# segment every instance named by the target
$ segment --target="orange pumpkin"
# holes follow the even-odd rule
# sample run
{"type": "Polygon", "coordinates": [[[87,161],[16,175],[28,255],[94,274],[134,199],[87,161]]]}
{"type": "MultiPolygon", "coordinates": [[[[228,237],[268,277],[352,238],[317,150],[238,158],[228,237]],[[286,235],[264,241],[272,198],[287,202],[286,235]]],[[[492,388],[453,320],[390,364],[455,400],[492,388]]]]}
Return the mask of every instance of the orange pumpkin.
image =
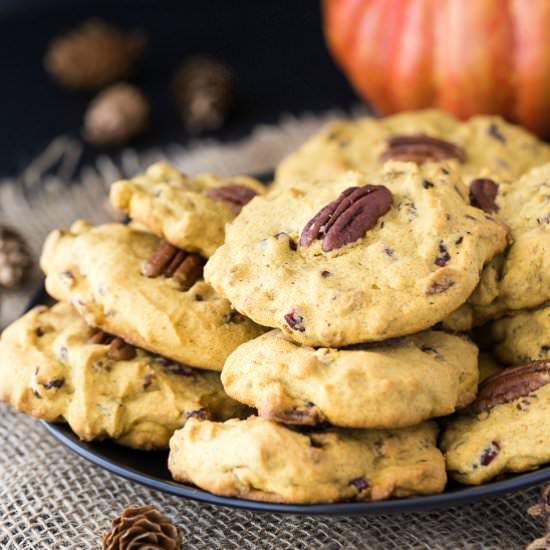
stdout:
{"type": "Polygon", "coordinates": [[[358,93],[376,109],[385,114],[434,106],[448,110],[463,119],[478,113],[500,114],[510,120],[518,122],[542,136],[550,137],[550,0],[324,0],[324,27],[329,48],[358,93]]]}

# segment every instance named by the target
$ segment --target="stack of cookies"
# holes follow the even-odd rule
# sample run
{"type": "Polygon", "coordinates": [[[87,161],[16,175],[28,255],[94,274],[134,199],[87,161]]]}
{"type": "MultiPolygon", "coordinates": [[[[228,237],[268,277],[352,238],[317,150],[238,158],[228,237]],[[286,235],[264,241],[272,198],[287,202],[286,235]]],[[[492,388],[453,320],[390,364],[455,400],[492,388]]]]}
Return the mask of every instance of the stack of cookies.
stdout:
{"type": "Polygon", "coordinates": [[[50,421],[65,421],[82,440],[112,438],[124,445],[147,450],[168,448],[169,438],[190,418],[225,420],[250,415],[250,409],[225,395],[219,373],[229,352],[265,331],[235,311],[227,300],[215,292],[203,279],[203,266],[210,252],[224,241],[224,225],[234,217],[241,206],[264,187],[252,178],[233,178],[228,181],[208,175],[190,179],[164,164],[157,164],[135,182],[120,182],[113,188],[113,202],[118,206],[129,200],[134,217],[130,224],[109,224],[93,227],[80,220],[69,229],[52,232],[46,240],[41,261],[48,293],[60,302],[51,307],[38,306],[4,330],[0,342],[0,397],[19,410],[50,421]],[[175,192],[187,213],[180,217],[175,192]],[[184,242],[185,252],[177,246],[184,242]]]}
{"type": "Polygon", "coordinates": [[[274,183],[267,190],[252,178],[185,177],[164,163],[152,166],[144,175],[112,185],[111,204],[129,215],[130,223],[92,227],[83,222],[48,236],[42,258],[48,292],[60,302],[51,308],[37,308],[5,330],[0,343],[0,397],[24,411],[49,420],[65,420],[82,439],[112,438],[123,444],[145,449],[170,447],[169,468],[174,478],[217,494],[277,502],[305,503],[382,499],[442,492],[448,476],[467,484],[483,483],[501,473],[523,471],[550,461],[550,431],[543,420],[550,407],[550,278],[545,251],[550,248],[550,148],[523,130],[494,117],[481,116],[462,123],[436,110],[333,123],[278,165],[274,183]]]}

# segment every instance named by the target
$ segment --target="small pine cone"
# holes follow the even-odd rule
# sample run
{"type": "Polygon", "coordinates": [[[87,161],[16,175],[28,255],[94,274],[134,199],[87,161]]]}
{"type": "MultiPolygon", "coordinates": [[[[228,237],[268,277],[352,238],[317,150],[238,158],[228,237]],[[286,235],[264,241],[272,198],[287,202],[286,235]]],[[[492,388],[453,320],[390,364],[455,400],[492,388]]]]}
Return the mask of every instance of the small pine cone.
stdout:
{"type": "Polygon", "coordinates": [[[546,534],[542,537],[535,540],[526,547],[526,550],[542,550],[550,548],[550,483],[543,488],[540,501],[535,505],[531,506],[528,510],[530,516],[543,518],[546,524],[546,534]]]}
{"type": "Polygon", "coordinates": [[[141,548],[149,550],[180,550],[182,542],[179,530],[164,516],[153,507],[141,505],[129,505],[120,516],[113,520],[111,529],[102,539],[103,550],[131,550],[141,548]]]}
{"type": "Polygon", "coordinates": [[[124,32],[98,19],[92,19],[85,22],[82,26],[54,39],[49,45],[44,61],[46,69],[60,84],[68,88],[78,90],[97,90],[117,80],[127,77],[144,49],[146,40],[141,33],[133,32],[124,32]]]}
{"type": "Polygon", "coordinates": [[[87,141],[96,144],[124,144],[140,134],[145,130],[149,115],[149,103],[142,93],[135,87],[128,84],[121,83],[113,85],[102,92],[92,101],[85,114],[84,123],[84,136],[87,141]]]}
{"type": "Polygon", "coordinates": [[[24,280],[32,263],[32,259],[27,246],[23,238],[16,232],[12,229],[5,226],[0,226],[0,288],[6,288],[11,289],[20,286],[24,280]]]}
{"type": "Polygon", "coordinates": [[[204,56],[194,56],[182,64],[176,73],[174,81],[174,91],[176,99],[179,105],[184,123],[189,130],[197,132],[204,130],[214,130],[221,127],[233,100],[234,77],[231,71],[225,64],[212,58],[204,56]]]}

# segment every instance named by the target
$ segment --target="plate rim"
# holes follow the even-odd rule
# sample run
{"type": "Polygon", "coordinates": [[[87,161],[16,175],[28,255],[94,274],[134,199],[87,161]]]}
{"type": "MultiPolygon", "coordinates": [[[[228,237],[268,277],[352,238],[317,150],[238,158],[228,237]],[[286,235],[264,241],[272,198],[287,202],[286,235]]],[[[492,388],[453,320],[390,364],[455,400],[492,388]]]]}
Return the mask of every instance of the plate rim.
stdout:
{"type": "MultiPolygon", "coordinates": [[[[140,472],[131,467],[121,465],[114,460],[93,449],[95,443],[80,441],[68,425],[51,423],[40,419],[47,432],[71,451],[95,465],[115,475],[165,493],[209,504],[241,509],[264,512],[309,515],[336,515],[381,514],[412,512],[420,512],[451,507],[471,502],[502,495],[542,483],[550,480],[550,465],[530,472],[515,474],[502,480],[475,486],[462,486],[457,490],[433,495],[417,496],[379,501],[354,501],[312,504],[292,504],[264,502],[241,498],[220,496],[190,485],[163,479],[140,472]]],[[[128,452],[132,452],[131,448],[124,448],[128,452]]]]}

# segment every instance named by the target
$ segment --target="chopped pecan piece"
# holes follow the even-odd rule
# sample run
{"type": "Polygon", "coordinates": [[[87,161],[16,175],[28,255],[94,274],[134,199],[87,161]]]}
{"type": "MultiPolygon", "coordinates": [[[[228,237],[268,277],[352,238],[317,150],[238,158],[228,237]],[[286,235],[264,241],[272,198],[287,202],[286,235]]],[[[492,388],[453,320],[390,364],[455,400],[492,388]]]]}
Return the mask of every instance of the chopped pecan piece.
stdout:
{"type": "Polygon", "coordinates": [[[441,161],[447,159],[455,159],[462,163],[466,161],[466,155],[464,149],[448,141],[422,134],[414,134],[412,135],[399,135],[391,137],[387,141],[388,148],[380,155],[380,161],[394,160],[410,162],[414,162],[418,164],[428,161],[441,161]]]}
{"type": "Polygon", "coordinates": [[[204,260],[201,256],[181,250],[167,242],[163,242],[159,246],[148,260],[144,262],[141,273],[147,277],[153,278],[162,275],[166,277],[171,277],[178,283],[182,290],[187,290],[193,286],[197,280],[201,278],[204,264],[204,260]]]}
{"type": "Polygon", "coordinates": [[[470,184],[470,188],[469,192],[470,202],[473,206],[477,207],[488,213],[498,212],[499,208],[495,201],[498,193],[498,185],[492,179],[486,178],[476,178],[470,184]]]}
{"type": "Polygon", "coordinates": [[[133,359],[136,355],[136,349],[131,345],[127,343],[122,339],[117,337],[111,343],[107,355],[110,358],[117,361],[125,361],[133,359]]]}
{"type": "Polygon", "coordinates": [[[123,361],[133,359],[136,355],[136,349],[130,344],[126,343],[123,339],[116,337],[101,330],[97,330],[89,339],[88,344],[110,345],[107,355],[110,359],[123,361]]]}
{"type": "Polygon", "coordinates": [[[287,424],[307,426],[316,426],[324,422],[325,418],[321,411],[316,407],[314,403],[308,402],[303,407],[299,407],[289,410],[268,412],[267,416],[272,420],[287,424]]]}
{"type": "Polygon", "coordinates": [[[501,372],[486,379],[480,386],[477,398],[471,405],[472,410],[477,413],[487,411],[500,404],[504,404],[528,395],[546,384],[550,383],[550,361],[537,361],[518,366],[506,368],[501,372]]]}
{"type": "Polygon", "coordinates": [[[98,344],[105,345],[110,344],[114,337],[104,331],[100,330],[96,330],[93,334],[88,340],[88,344],[98,344]]]}
{"type": "Polygon", "coordinates": [[[375,226],[379,218],[388,212],[393,202],[392,194],[384,185],[369,185],[361,187],[351,187],[342,192],[338,198],[320,210],[305,226],[301,234],[300,241],[300,246],[307,247],[316,239],[323,239],[322,250],[326,252],[340,248],[363,237],[369,229],[375,226]]]}
{"type": "Polygon", "coordinates": [[[236,214],[240,213],[241,209],[245,205],[256,196],[256,192],[248,187],[237,184],[227,184],[227,185],[216,187],[207,191],[206,194],[212,200],[226,203],[229,208],[236,214]]]}

